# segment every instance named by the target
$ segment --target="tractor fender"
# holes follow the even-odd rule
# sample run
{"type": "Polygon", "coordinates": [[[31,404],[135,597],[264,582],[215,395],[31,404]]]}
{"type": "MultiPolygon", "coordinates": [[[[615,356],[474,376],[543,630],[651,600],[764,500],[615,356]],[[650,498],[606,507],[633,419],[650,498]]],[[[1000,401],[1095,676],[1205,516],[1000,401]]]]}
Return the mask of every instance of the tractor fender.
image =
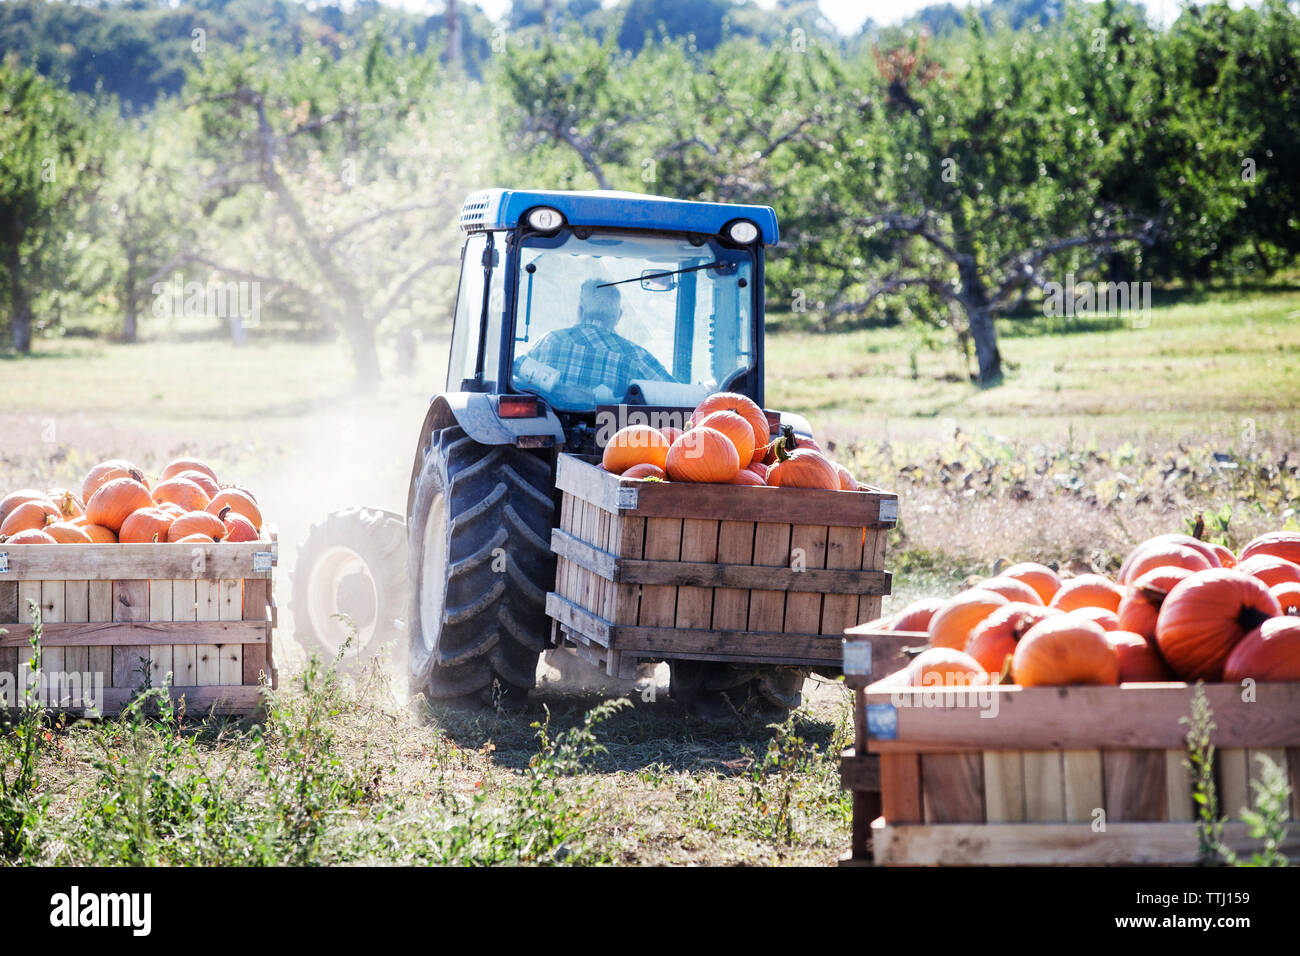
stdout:
{"type": "Polygon", "coordinates": [[[561,446],[565,440],[563,426],[553,411],[543,402],[538,403],[545,414],[532,418],[518,418],[502,419],[496,410],[499,396],[476,392],[439,393],[432,397],[417,442],[409,485],[406,512],[409,519],[417,479],[423,464],[424,451],[434,431],[458,424],[472,440],[483,445],[516,445],[521,438],[550,439],[548,445],[561,446]]]}

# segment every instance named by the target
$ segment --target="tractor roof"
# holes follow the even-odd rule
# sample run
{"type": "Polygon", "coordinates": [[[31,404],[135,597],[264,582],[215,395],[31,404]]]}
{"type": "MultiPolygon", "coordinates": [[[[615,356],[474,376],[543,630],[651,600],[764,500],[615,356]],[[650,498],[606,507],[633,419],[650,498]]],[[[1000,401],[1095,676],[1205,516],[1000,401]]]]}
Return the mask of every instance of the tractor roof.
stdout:
{"type": "Polygon", "coordinates": [[[466,199],[460,217],[461,228],[466,232],[512,228],[527,211],[537,206],[549,206],[560,211],[568,223],[579,226],[638,228],[716,234],[728,223],[737,219],[748,219],[758,226],[764,244],[775,244],[779,237],[775,210],[767,206],[714,203],[682,200],[618,191],[569,191],[494,189],[478,190],[466,199]]]}

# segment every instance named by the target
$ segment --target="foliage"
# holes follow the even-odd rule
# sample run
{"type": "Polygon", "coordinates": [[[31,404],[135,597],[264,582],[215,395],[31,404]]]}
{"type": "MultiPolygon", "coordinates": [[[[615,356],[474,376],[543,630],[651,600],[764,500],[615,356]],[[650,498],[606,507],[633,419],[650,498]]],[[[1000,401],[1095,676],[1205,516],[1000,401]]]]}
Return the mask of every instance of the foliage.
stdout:
{"type": "MultiPolygon", "coordinates": [[[[49,734],[50,719],[39,697],[36,685],[32,682],[23,687],[21,706],[15,700],[16,714],[13,718],[0,717],[0,800],[0,860],[7,862],[32,862],[38,857],[43,842],[42,825],[48,811],[49,797],[41,791],[39,761],[43,745],[49,734]]],[[[28,601],[28,608],[32,617],[31,656],[26,662],[28,675],[39,674],[41,666],[42,611],[36,602],[28,601]]],[[[0,700],[0,706],[8,707],[9,702],[0,700]]]]}

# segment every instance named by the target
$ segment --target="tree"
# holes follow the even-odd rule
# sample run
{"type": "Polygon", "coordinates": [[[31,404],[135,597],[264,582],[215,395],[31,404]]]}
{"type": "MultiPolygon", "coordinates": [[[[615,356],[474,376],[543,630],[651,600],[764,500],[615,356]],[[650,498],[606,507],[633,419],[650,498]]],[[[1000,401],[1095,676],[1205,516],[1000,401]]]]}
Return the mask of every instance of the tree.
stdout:
{"type": "Polygon", "coordinates": [[[34,304],[40,295],[56,287],[65,251],[65,241],[80,206],[92,197],[99,183],[99,160],[93,149],[93,127],[73,95],[29,69],[18,72],[0,64],[0,264],[0,291],[15,350],[23,354],[31,350],[34,304]]]}

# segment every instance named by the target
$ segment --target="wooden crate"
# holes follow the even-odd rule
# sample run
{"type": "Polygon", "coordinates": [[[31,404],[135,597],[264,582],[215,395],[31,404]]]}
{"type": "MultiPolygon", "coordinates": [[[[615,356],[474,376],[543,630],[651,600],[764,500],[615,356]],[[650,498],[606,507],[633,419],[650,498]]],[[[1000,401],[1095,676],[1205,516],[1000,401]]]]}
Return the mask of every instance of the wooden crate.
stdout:
{"type": "Polygon", "coordinates": [[[558,559],[555,589],[546,596],[553,627],[583,655],[615,676],[632,676],[637,662],[681,659],[771,663],[839,670],[843,629],[879,615],[883,595],[890,593],[890,574],[883,569],[886,532],[897,520],[897,496],[865,485],[853,492],[623,480],[576,456],[561,454],[556,481],[562,493],[559,528],[552,531],[551,546],[558,559]]]}
{"type": "Polygon", "coordinates": [[[872,862],[871,823],[881,814],[880,756],[867,750],[866,705],[866,689],[873,681],[882,679],[906,667],[910,660],[909,650],[925,647],[929,641],[926,633],[881,630],[882,618],[846,629],[842,646],[844,684],[854,693],[855,744],[841,754],[841,786],[853,794],[853,812],[850,850],[840,861],[841,865],[866,865],[872,862]]]}
{"type": "MultiPolygon", "coordinates": [[[[1196,864],[1199,846],[1191,778],[1184,766],[1186,727],[1179,719],[1191,714],[1195,687],[1181,682],[1052,688],[911,688],[880,680],[866,688],[860,721],[869,752],[879,755],[882,814],[870,824],[872,850],[877,864],[1184,864],[1196,864]]],[[[1300,822],[1300,682],[1255,685],[1252,699],[1236,684],[1205,685],[1215,724],[1217,789],[1223,814],[1229,818],[1223,838],[1240,853],[1254,850],[1239,811],[1255,798],[1250,783],[1260,772],[1255,755],[1267,754],[1288,773],[1292,789],[1290,818],[1300,822]]],[[[1293,825],[1284,853],[1300,859],[1300,828],[1293,825]]]]}
{"type": "Polygon", "coordinates": [[[80,681],[46,703],[52,708],[88,715],[118,713],[143,686],[162,687],[171,676],[171,694],[176,700],[183,696],[190,712],[248,713],[260,703],[260,677],[265,671],[273,687],[277,684],[272,639],[277,620],[272,577],[279,552],[274,531],[266,541],[210,544],[0,545],[0,682],[6,707],[21,702],[23,689],[33,678],[27,668],[33,617],[28,602],[39,605],[42,624],[42,674],[80,674],[80,681]],[[101,680],[99,700],[91,689],[101,680]]]}

